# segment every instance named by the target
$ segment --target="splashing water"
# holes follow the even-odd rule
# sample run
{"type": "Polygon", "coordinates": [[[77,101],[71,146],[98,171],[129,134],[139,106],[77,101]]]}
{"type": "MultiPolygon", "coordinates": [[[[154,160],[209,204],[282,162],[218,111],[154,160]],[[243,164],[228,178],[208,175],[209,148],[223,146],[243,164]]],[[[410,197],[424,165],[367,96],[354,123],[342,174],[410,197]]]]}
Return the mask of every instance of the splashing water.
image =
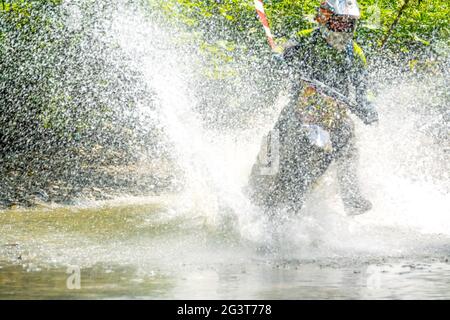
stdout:
{"type": "MultiPolygon", "coordinates": [[[[433,114],[423,114],[430,107],[428,99],[433,90],[432,84],[404,81],[394,88],[388,87],[381,89],[377,102],[381,115],[380,125],[373,127],[358,126],[359,145],[361,156],[361,176],[363,187],[374,203],[374,210],[365,216],[354,218],[345,217],[333,183],[332,173],[323,179],[325,183],[316,193],[294,225],[299,236],[285,240],[304,248],[317,241],[326,242],[330,253],[337,247],[347,250],[366,250],[370,253],[386,250],[390,253],[402,252],[405,245],[413,251],[425,244],[415,244],[419,234],[432,233],[450,237],[450,217],[447,213],[449,205],[447,178],[440,175],[448,173],[446,155],[442,150],[445,140],[432,141],[434,137],[420,130],[428,124],[432,126],[441,115],[438,111],[433,114]],[[409,230],[413,233],[408,237],[409,230]]],[[[195,110],[199,102],[196,93],[198,83],[195,78],[195,69],[200,59],[192,47],[174,44],[177,35],[136,17],[135,12],[132,19],[122,13],[118,18],[114,32],[120,40],[121,47],[133,57],[156,94],[161,113],[161,120],[176,150],[176,157],[185,175],[185,188],[180,200],[184,208],[176,207],[175,212],[206,217],[210,224],[218,223],[217,217],[225,205],[240,217],[240,230],[243,237],[255,240],[262,236],[262,214],[252,207],[242,192],[247,180],[250,168],[256,156],[261,135],[272,125],[276,112],[281,109],[277,106],[262,126],[259,120],[252,129],[213,130],[204,128],[200,115],[195,110]]],[[[237,96],[248,90],[248,86],[242,84],[237,96]]],[[[320,252],[315,246],[311,251],[320,252]]]]}
{"type": "MultiPolygon", "coordinates": [[[[122,265],[131,263],[146,275],[166,265],[174,266],[173,273],[181,272],[179,264],[197,265],[198,261],[206,261],[206,275],[210,288],[220,287],[220,278],[216,274],[234,274],[242,268],[248,270],[253,263],[261,258],[254,250],[267,239],[264,215],[248,201],[243,191],[258,150],[261,137],[272,125],[287,99],[282,93],[274,106],[266,106],[271,111],[256,115],[251,123],[230,128],[206,126],[198,110],[202,103],[200,94],[205,94],[197,77],[202,59],[194,44],[184,42],[181,34],[148,17],[139,10],[122,7],[113,15],[109,34],[127,56],[133,69],[141,71],[143,82],[134,85],[152,89],[156,106],[156,111],[142,104],[138,113],[160,124],[171,143],[169,147],[180,170],[178,178],[181,191],[165,202],[163,210],[157,214],[133,216],[120,233],[123,237],[92,235],[92,239],[80,239],[80,235],[66,236],[61,246],[59,237],[52,238],[44,245],[33,243],[32,247],[45,259],[64,265],[67,261],[92,266],[99,262],[122,265]],[[223,216],[231,212],[237,217],[238,246],[217,242],[217,232],[223,225],[223,216]],[[84,249],[67,252],[67,243],[76,242],[84,249]],[[231,272],[223,265],[223,261],[234,261],[231,272]],[[97,245],[99,238],[105,245],[97,245]]],[[[402,79],[395,87],[381,86],[376,103],[381,116],[380,124],[368,128],[357,122],[357,132],[360,155],[360,173],[363,190],[374,204],[374,209],[365,215],[356,217],[346,217],[337,191],[334,176],[336,168],[332,166],[311,194],[302,212],[296,217],[289,217],[283,231],[281,251],[274,260],[285,259],[288,267],[296,265],[295,261],[308,261],[312,259],[344,259],[369,261],[378,257],[416,257],[449,255],[450,231],[448,168],[448,137],[442,131],[448,130],[443,113],[439,111],[428,113],[431,93],[435,94],[435,84],[402,79]]],[[[259,93],[254,91],[258,84],[244,81],[239,82],[238,89],[227,100],[238,104],[259,93]]],[[[205,276],[205,271],[190,268],[188,280],[172,297],[184,297],[190,294],[188,288],[205,276]]],[[[243,281],[267,284],[264,276],[272,257],[265,257],[257,267],[257,271],[243,281]]],[[[252,297],[254,292],[241,286],[239,293],[252,297]]],[[[69,18],[75,21],[79,18],[80,12],[75,10],[69,18]]],[[[314,270],[310,273],[320,283],[320,271],[314,270]]],[[[209,112],[221,114],[228,112],[217,107],[209,112]]],[[[269,278],[275,281],[292,281],[289,275],[287,279],[269,278]]],[[[211,294],[210,289],[201,286],[204,294],[211,294]]],[[[339,274],[339,281],[345,281],[346,274],[339,274]]],[[[108,213],[98,218],[108,220],[108,213]]],[[[230,298],[232,293],[228,292],[222,295],[230,298]]],[[[241,120],[236,112],[236,124],[241,120]]],[[[219,242],[229,241],[219,237],[219,242]]],[[[444,83],[447,79],[435,79],[444,83]]],[[[271,296],[279,296],[275,290],[271,296]]]]}
{"type": "MultiPolygon", "coordinates": [[[[294,219],[292,237],[285,240],[296,245],[303,253],[309,246],[313,255],[334,252],[336,248],[358,252],[366,250],[369,254],[373,251],[403,252],[404,245],[414,251],[415,238],[424,232],[450,236],[450,217],[446,212],[449,204],[447,180],[444,176],[439,182],[432,178],[447,172],[445,159],[446,153],[439,150],[446,141],[431,142],[432,137],[418,129],[418,124],[425,126],[439,117],[439,113],[424,115],[432,89],[431,84],[404,82],[393,88],[383,88],[380,92],[377,103],[381,116],[380,124],[376,127],[358,126],[359,145],[361,156],[361,176],[363,187],[374,203],[374,209],[365,216],[354,218],[345,218],[333,181],[333,169],[323,180],[322,186],[312,194],[309,202],[300,217],[294,219]],[[327,249],[323,253],[317,246],[317,241],[321,242],[327,249]],[[413,229],[412,234],[409,238],[408,231],[413,229]]],[[[184,189],[171,211],[174,215],[186,215],[191,218],[203,218],[211,227],[220,224],[220,215],[227,207],[239,217],[239,231],[244,238],[260,241],[264,236],[263,218],[261,213],[249,203],[242,191],[246,184],[250,168],[256,156],[261,136],[272,124],[281,106],[274,107],[271,115],[262,121],[257,116],[251,129],[237,129],[205,128],[197,107],[201,102],[197,94],[200,83],[196,77],[201,58],[193,45],[180,40],[180,34],[152,22],[139,12],[122,8],[114,17],[111,32],[123,51],[128,55],[135,68],[141,71],[148,86],[154,91],[159,111],[158,119],[174,147],[175,158],[183,173],[180,179],[184,189]]],[[[241,83],[240,90],[228,99],[240,101],[239,96],[253,88],[249,84],[241,83]]],[[[210,110],[221,114],[223,110],[210,110]]],[[[146,112],[145,105],[141,112],[146,112]]]]}
{"type": "Polygon", "coordinates": [[[204,128],[200,115],[195,110],[199,102],[195,94],[198,83],[195,78],[195,61],[201,60],[190,45],[176,45],[176,35],[161,27],[153,25],[144,19],[140,20],[133,12],[133,19],[122,14],[117,19],[114,32],[117,36],[122,47],[140,67],[150,87],[154,90],[160,111],[159,119],[174,146],[175,157],[183,172],[183,190],[172,212],[176,214],[187,214],[194,218],[202,215],[211,226],[218,223],[220,211],[224,206],[238,213],[242,220],[256,222],[250,215],[254,210],[242,192],[247,180],[247,175],[257,150],[261,129],[237,130],[224,131],[204,128]]]}

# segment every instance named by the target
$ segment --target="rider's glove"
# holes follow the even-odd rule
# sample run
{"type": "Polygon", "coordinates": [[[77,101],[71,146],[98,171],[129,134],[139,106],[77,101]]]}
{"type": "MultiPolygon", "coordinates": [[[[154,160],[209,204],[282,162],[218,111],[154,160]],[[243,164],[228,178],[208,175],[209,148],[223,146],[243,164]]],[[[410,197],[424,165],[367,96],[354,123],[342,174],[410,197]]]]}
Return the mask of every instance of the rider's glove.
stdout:
{"type": "Polygon", "coordinates": [[[273,53],[272,56],[272,62],[278,64],[283,64],[285,62],[284,57],[285,56],[281,53],[273,53]]]}

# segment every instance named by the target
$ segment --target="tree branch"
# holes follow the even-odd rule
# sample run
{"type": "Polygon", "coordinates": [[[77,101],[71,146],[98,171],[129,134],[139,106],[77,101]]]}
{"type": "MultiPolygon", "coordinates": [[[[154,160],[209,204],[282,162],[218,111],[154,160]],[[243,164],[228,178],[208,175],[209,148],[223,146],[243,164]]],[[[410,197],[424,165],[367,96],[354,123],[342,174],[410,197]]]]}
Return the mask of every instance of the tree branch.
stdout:
{"type": "Polygon", "coordinates": [[[393,31],[399,22],[400,19],[402,15],[410,1],[411,0],[405,0],[404,3],[400,9],[398,14],[396,18],[391,26],[382,43],[380,48],[383,49],[385,49],[384,48],[393,32],[393,31]]]}

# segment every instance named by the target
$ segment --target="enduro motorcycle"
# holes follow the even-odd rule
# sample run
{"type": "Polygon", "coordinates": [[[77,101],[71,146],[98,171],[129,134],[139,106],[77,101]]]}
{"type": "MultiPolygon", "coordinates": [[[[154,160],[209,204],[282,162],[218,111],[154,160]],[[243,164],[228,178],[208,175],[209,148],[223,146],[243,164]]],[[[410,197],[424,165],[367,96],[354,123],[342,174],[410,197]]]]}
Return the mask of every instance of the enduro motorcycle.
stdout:
{"type": "Polygon", "coordinates": [[[279,209],[286,209],[297,212],[302,208],[307,193],[328,168],[334,159],[338,158],[349,143],[353,133],[353,123],[349,117],[348,110],[358,115],[360,111],[354,102],[334,89],[318,81],[301,77],[291,97],[290,102],[282,111],[273,129],[263,139],[260,152],[250,174],[247,191],[249,197],[253,203],[269,212],[275,212],[279,209]]]}

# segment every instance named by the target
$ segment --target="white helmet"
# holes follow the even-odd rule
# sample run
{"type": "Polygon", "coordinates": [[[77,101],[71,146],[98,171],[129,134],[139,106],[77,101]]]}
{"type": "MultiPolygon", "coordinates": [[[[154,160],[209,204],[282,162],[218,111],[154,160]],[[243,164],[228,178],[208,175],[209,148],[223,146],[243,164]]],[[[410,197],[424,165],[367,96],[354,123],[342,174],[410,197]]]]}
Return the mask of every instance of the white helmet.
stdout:
{"type": "Polygon", "coordinates": [[[321,3],[320,9],[330,10],[333,14],[340,16],[344,16],[351,17],[357,19],[361,18],[360,8],[359,10],[358,4],[356,0],[327,0],[321,3]]]}

